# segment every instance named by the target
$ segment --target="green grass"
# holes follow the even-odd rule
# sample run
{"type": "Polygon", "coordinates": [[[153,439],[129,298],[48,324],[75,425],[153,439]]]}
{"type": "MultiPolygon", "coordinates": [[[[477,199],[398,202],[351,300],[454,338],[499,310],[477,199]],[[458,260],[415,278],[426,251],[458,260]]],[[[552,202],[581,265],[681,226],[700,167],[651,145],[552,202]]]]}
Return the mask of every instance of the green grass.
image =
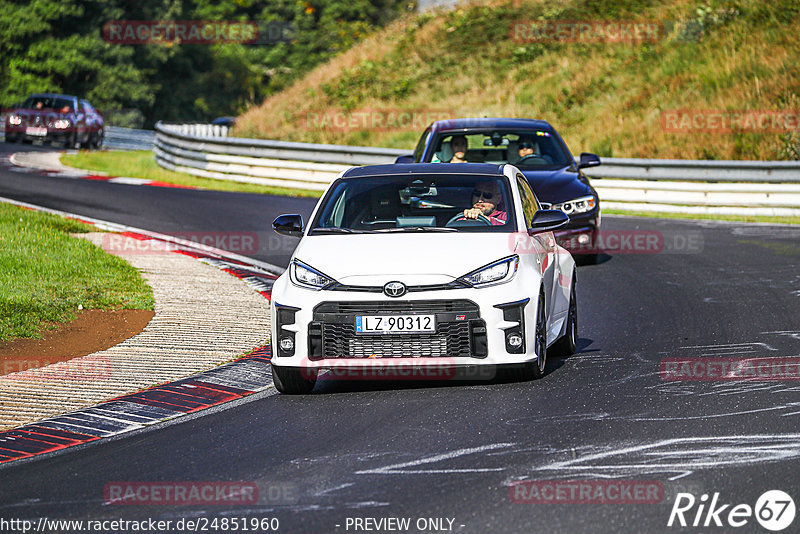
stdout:
{"type": "Polygon", "coordinates": [[[784,132],[752,129],[736,132],[688,130],[675,132],[661,125],[662,112],[678,110],[745,111],[764,110],[794,113],[800,104],[800,39],[795,22],[800,16],[800,4],[795,0],[664,0],[653,2],[642,0],[474,0],[449,11],[419,14],[394,22],[239,116],[233,135],[295,141],[411,148],[425,126],[372,127],[355,120],[356,127],[340,126],[361,115],[379,119],[401,112],[458,117],[498,116],[540,118],[552,122],[574,152],[593,151],[604,157],[771,160],[796,158],[800,148],[796,126],[787,125],[784,132]],[[535,21],[616,21],[662,23],[664,31],[654,42],[634,43],[592,42],[530,42],[511,38],[513,25],[535,21]],[[309,117],[335,118],[326,125],[309,117]]]}
{"type": "Polygon", "coordinates": [[[751,222],[766,223],[789,224],[800,224],[800,217],[782,217],[760,216],[749,216],[706,214],[686,214],[680,213],[658,212],[631,211],[616,209],[607,209],[603,208],[601,212],[605,215],[621,215],[641,217],[668,219],[701,220],[722,220],[738,222],[751,222]]]}
{"type": "Polygon", "coordinates": [[[86,309],[137,309],[152,310],[154,306],[152,291],[135,268],[120,258],[106,253],[90,242],[68,234],[91,232],[91,227],[81,223],[44,213],[27,210],[0,202],[0,341],[9,339],[39,337],[43,329],[53,328],[56,324],[73,320],[79,305],[86,309]]]}
{"type": "Polygon", "coordinates": [[[185,173],[171,171],[161,167],[156,163],[152,151],[81,151],[76,154],[64,155],[61,158],[62,163],[69,166],[110,175],[147,179],[178,185],[195,187],[201,189],[223,191],[253,193],[300,197],[321,197],[321,191],[315,191],[235,182],[198,177],[185,173]]]}

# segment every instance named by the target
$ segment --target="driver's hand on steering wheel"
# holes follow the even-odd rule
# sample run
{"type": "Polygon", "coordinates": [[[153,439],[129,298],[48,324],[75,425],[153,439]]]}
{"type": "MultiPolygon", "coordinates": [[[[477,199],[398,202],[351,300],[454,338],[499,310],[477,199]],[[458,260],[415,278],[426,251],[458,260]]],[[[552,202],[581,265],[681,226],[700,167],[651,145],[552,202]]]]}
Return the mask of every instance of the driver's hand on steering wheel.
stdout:
{"type": "Polygon", "coordinates": [[[478,208],[468,208],[470,209],[465,209],[463,213],[464,217],[468,219],[477,219],[481,214],[482,216],[482,211],[478,208]]]}

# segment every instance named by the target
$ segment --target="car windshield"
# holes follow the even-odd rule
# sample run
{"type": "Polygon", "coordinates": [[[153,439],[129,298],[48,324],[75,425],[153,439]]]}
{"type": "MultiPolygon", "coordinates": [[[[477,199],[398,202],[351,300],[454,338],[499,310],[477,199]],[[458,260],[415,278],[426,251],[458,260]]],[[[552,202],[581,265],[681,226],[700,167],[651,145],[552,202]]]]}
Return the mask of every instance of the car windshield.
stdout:
{"type": "Polygon", "coordinates": [[[506,177],[500,176],[475,175],[394,175],[338,179],[324,198],[311,227],[310,235],[364,233],[443,232],[512,232],[515,227],[513,206],[506,177]],[[464,212],[469,209],[474,209],[467,217],[464,212]]]}
{"type": "Polygon", "coordinates": [[[473,133],[445,133],[440,135],[435,142],[434,149],[430,162],[462,162],[462,158],[471,163],[513,164],[521,169],[552,168],[568,166],[573,163],[561,144],[551,132],[542,130],[516,130],[512,131],[496,130],[473,133]]]}
{"type": "Polygon", "coordinates": [[[61,98],[42,96],[35,96],[27,98],[21,107],[24,109],[61,109],[65,107],[72,108],[73,104],[71,100],[61,98]]]}

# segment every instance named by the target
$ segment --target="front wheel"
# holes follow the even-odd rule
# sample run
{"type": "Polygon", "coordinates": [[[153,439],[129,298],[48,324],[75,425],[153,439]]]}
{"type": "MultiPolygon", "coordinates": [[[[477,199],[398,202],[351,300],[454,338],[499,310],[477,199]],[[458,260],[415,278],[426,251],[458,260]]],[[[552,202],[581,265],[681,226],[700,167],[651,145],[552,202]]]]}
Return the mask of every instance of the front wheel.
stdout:
{"type": "Polygon", "coordinates": [[[72,134],[72,135],[65,143],[65,148],[79,149],[80,145],[78,138],[77,133],[78,132],[76,132],[72,134]]]}
{"type": "Polygon", "coordinates": [[[544,293],[541,291],[537,306],[537,318],[536,322],[534,346],[537,357],[536,361],[532,364],[532,379],[538,379],[544,376],[545,372],[547,353],[547,317],[546,313],[544,293]]]}
{"type": "Polygon", "coordinates": [[[100,149],[103,143],[104,139],[104,132],[102,129],[92,135],[92,140],[90,143],[91,146],[96,149],[100,149]]]}
{"type": "Polygon", "coordinates": [[[577,348],[578,330],[578,317],[576,291],[576,275],[573,275],[567,319],[567,323],[564,335],[553,345],[552,349],[558,356],[568,356],[574,354],[577,348]]]}
{"type": "Polygon", "coordinates": [[[313,390],[316,383],[316,370],[304,369],[277,366],[271,365],[273,381],[277,390],[282,393],[287,394],[308,394],[313,390]]]}

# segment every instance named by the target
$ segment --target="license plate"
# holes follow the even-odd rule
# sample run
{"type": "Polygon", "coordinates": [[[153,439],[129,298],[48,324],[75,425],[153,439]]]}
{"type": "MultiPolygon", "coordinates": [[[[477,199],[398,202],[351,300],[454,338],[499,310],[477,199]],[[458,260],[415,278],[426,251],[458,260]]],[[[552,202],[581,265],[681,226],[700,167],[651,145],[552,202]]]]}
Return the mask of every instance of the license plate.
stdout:
{"type": "Polygon", "coordinates": [[[45,127],[27,127],[26,130],[26,135],[41,136],[46,136],[47,134],[47,128],[45,127]]]}
{"type": "Polygon", "coordinates": [[[409,333],[436,333],[436,328],[435,315],[391,315],[387,316],[371,315],[366,316],[356,316],[355,328],[357,334],[376,333],[382,334],[409,333]]]}

